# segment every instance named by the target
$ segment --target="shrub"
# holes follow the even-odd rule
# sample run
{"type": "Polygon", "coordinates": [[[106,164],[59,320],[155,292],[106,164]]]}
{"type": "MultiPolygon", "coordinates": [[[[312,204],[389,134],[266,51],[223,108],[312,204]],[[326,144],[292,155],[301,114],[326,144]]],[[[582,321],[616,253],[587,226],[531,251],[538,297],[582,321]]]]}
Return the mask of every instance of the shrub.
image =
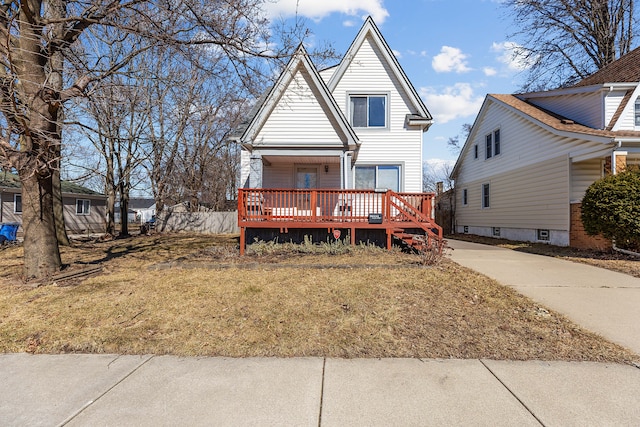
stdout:
{"type": "Polygon", "coordinates": [[[582,220],[586,232],[591,235],[600,234],[607,238],[614,239],[619,247],[636,248],[640,247],[640,170],[635,169],[623,172],[616,175],[611,175],[595,182],[588,188],[582,202],[582,220]]]}

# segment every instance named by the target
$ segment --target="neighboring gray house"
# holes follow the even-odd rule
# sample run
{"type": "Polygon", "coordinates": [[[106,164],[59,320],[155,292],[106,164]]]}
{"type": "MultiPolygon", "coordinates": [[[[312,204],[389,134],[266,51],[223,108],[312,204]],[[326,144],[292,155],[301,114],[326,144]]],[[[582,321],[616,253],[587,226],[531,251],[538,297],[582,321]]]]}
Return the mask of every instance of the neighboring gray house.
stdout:
{"type": "MultiPolygon", "coordinates": [[[[62,181],[62,189],[65,225],[68,233],[100,233],[105,231],[106,199],[104,195],[68,181],[62,181]]],[[[22,207],[21,184],[17,175],[4,172],[0,172],[0,223],[22,223],[22,207]]],[[[18,231],[23,231],[21,226],[18,231]]]]}
{"type": "Polygon", "coordinates": [[[581,220],[581,202],[588,186],[606,174],[615,173],[633,165],[640,165],[640,47],[572,87],[541,92],[507,95],[487,95],[453,170],[456,191],[455,208],[455,232],[500,237],[515,240],[550,242],[557,245],[590,248],[607,246],[611,243],[585,234],[581,220]]]}

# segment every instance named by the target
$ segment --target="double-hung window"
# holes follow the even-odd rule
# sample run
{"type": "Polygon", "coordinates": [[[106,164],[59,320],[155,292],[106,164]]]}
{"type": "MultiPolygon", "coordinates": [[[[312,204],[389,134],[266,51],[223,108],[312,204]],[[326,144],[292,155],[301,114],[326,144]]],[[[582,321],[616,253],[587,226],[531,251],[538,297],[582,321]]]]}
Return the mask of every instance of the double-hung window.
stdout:
{"type": "Polygon", "coordinates": [[[501,151],[500,130],[499,128],[491,133],[486,135],[485,140],[485,158],[488,159],[492,157],[500,155],[501,151]]]}
{"type": "Polygon", "coordinates": [[[374,128],[382,128],[387,126],[387,97],[384,95],[352,95],[350,98],[350,116],[352,127],[365,128],[369,127],[374,128]]]}
{"type": "Polygon", "coordinates": [[[19,194],[14,194],[14,207],[13,212],[16,213],[22,213],[22,196],[19,194]]]}
{"type": "Polygon", "coordinates": [[[90,213],[90,204],[91,206],[90,200],[84,199],[77,199],[76,202],[76,214],[79,215],[89,215],[90,213]]]}
{"type": "Polygon", "coordinates": [[[489,208],[490,206],[490,184],[487,183],[482,185],[482,208],[489,208]]]}
{"type": "Polygon", "coordinates": [[[400,165],[377,165],[375,166],[356,166],[355,171],[355,189],[371,189],[382,188],[394,191],[400,191],[400,165]]]}
{"type": "Polygon", "coordinates": [[[635,103],[635,125],[636,127],[640,127],[640,97],[637,97],[635,103]]]}

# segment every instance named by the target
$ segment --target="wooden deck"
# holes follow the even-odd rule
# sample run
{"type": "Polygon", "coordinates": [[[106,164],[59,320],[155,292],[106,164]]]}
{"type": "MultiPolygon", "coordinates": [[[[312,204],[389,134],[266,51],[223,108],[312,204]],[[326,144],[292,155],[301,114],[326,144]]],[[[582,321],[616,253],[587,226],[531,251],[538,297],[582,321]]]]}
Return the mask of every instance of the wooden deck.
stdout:
{"type": "Polygon", "coordinates": [[[366,229],[385,230],[387,238],[387,248],[391,248],[393,235],[416,247],[430,245],[429,239],[442,240],[442,230],[432,218],[432,203],[435,196],[433,193],[397,193],[392,191],[312,189],[303,190],[293,189],[239,189],[238,200],[238,222],[240,230],[240,253],[244,254],[246,243],[246,229],[278,229],[284,234],[290,229],[327,229],[329,234],[338,229],[350,229],[351,243],[356,244],[356,231],[366,229]],[[422,238],[414,234],[405,233],[405,229],[418,229],[423,231],[422,238]]]}

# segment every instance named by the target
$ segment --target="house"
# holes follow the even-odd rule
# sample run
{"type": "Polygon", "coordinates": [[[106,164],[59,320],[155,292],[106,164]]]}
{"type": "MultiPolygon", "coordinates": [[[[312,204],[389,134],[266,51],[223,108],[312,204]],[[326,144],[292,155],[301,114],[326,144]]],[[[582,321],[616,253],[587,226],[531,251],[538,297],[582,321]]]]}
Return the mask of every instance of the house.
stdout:
{"type": "Polygon", "coordinates": [[[242,240],[247,229],[276,229],[275,236],[287,235],[289,229],[311,228],[324,229],[324,234],[345,226],[352,240],[356,241],[356,230],[373,229],[384,232],[389,243],[392,235],[389,214],[410,210],[416,227],[432,229],[418,223],[432,222],[430,215],[432,195],[422,193],[422,136],[432,123],[432,117],[373,21],[369,16],[338,65],[321,71],[316,68],[303,46],[299,47],[274,85],[258,102],[249,117],[236,132],[232,139],[241,144],[241,181],[238,199],[239,219],[242,240]],[[369,214],[382,215],[382,224],[369,223],[369,214]],[[415,219],[415,209],[421,218],[415,219]]]}
{"type": "MultiPolygon", "coordinates": [[[[76,234],[81,233],[101,233],[105,232],[106,199],[104,195],[68,181],[62,181],[63,208],[65,225],[68,233],[76,234]]],[[[22,223],[22,205],[21,184],[18,176],[7,172],[0,172],[0,223],[22,223]]],[[[18,230],[22,232],[22,226],[18,230]]]]}
{"type": "MultiPolygon", "coordinates": [[[[129,223],[137,223],[142,224],[148,221],[155,216],[156,212],[155,199],[151,198],[141,198],[133,197],[129,199],[127,219],[129,223]]],[[[119,201],[115,203],[114,221],[119,224],[121,215],[119,201]]]]}
{"type": "Polygon", "coordinates": [[[549,91],[509,95],[487,95],[452,172],[456,190],[455,223],[456,232],[584,248],[603,248],[611,244],[603,239],[586,235],[581,223],[581,201],[589,185],[606,174],[616,173],[632,165],[640,165],[640,47],[573,86],[549,91]]]}

